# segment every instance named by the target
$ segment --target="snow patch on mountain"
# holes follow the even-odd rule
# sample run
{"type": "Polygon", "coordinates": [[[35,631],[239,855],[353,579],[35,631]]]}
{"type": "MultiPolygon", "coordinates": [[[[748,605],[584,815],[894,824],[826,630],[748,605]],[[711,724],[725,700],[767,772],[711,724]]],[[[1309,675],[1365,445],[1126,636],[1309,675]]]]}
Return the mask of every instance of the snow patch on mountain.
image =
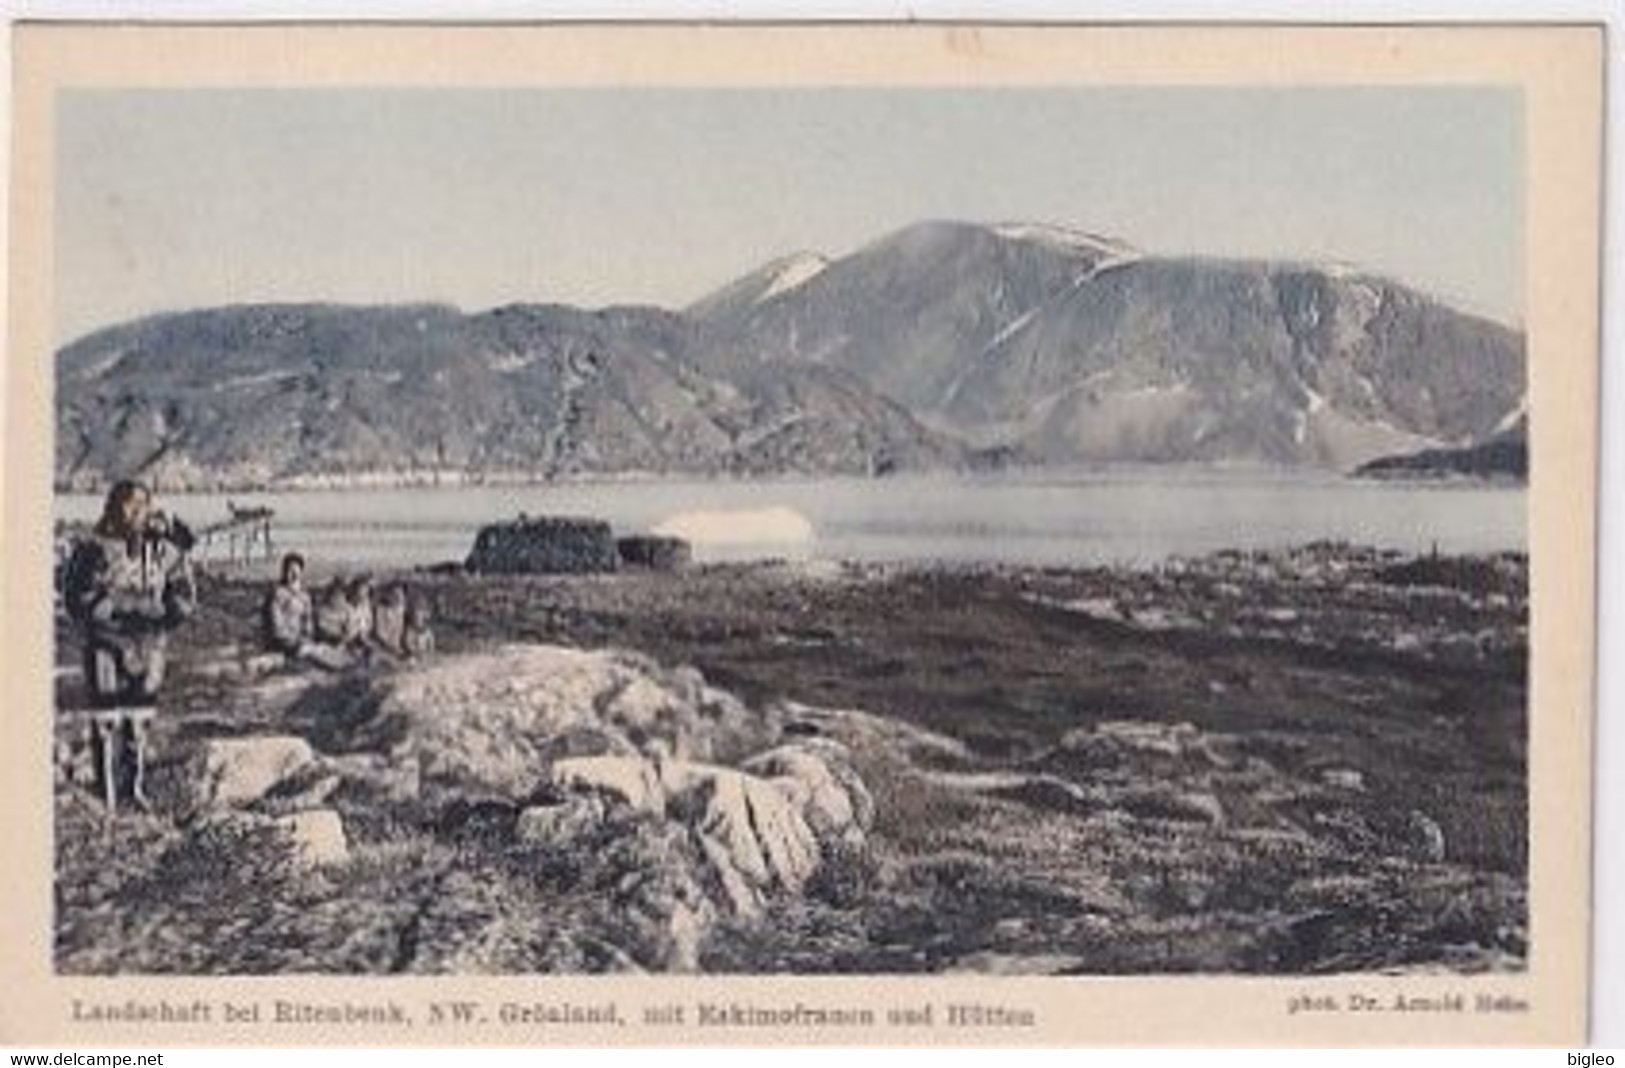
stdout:
{"type": "Polygon", "coordinates": [[[255,374],[237,376],[220,381],[211,387],[215,392],[251,388],[264,385],[272,385],[302,378],[302,371],[269,371],[255,374]]]}
{"type": "Polygon", "coordinates": [[[760,304],[797,288],[814,278],[830,265],[827,257],[814,253],[800,253],[787,258],[774,266],[774,273],[770,281],[755,303],[760,304]]]}
{"type": "Polygon", "coordinates": [[[1326,277],[1334,279],[1353,279],[1364,275],[1364,270],[1356,264],[1348,261],[1334,260],[1315,261],[1311,266],[1326,277]]]}
{"type": "Polygon", "coordinates": [[[501,374],[511,374],[522,370],[534,364],[539,358],[538,353],[523,353],[511,351],[505,352],[493,352],[488,355],[488,364],[492,371],[501,374]]]}
{"type": "Polygon", "coordinates": [[[1294,414],[1294,423],[1293,436],[1296,443],[1302,446],[1307,440],[1310,421],[1316,414],[1326,407],[1326,399],[1314,389],[1305,386],[1304,390],[1306,397],[1304,407],[1294,414]]]}
{"type": "Polygon", "coordinates": [[[988,352],[996,348],[1031,322],[1043,306],[1039,305],[1029,309],[1018,316],[998,331],[985,347],[983,351],[988,352]]]}
{"type": "Polygon", "coordinates": [[[1106,258],[1118,263],[1127,262],[1139,256],[1138,251],[1128,244],[1117,239],[1057,225],[1032,223],[1009,223],[993,226],[992,231],[999,236],[1011,240],[1033,243],[1068,254],[1083,254],[1106,258]]]}
{"type": "Polygon", "coordinates": [[[92,380],[101,378],[122,362],[127,354],[127,350],[120,348],[113,351],[78,371],[77,377],[84,380],[92,380]]]}
{"type": "Polygon", "coordinates": [[[1512,410],[1498,422],[1491,434],[1498,434],[1505,433],[1515,428],[1519,423],[1527,417],[1528,409],[1527,393],[1512,410]]]}

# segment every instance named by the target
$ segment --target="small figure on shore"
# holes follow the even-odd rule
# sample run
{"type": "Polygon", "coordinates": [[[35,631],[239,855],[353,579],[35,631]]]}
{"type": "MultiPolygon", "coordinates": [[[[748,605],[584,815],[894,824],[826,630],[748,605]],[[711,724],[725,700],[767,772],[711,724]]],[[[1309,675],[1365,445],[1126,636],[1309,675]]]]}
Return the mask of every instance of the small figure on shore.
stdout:
{"type": "Polygon", "coordinates": [[[187,526],[155,509],[148,488],[127,479],[112,486],[92,535],[75,544],[65,568],[63,596],[65,609],[83,632],[84,671],[92,708],[101,711],[93,744],[97,747],[104,792],[110,806],[123,796],[145,808],[143,729],[155,709],[167,667],[167,635],[196,612],[197,594],[188,554],[195,541],[187,526]]]}
{"type": "Polygon", "coordinates": [[[403,646],[406,656],[410,659],[423,659],[433,654],[435,646],[433,633],[429,623],[431,614],[428,602],[421,597],[412,597],[407,604],[403,638],[403,646]]]}
{"type": "Polygon", "coordinates": [[[373,635],[374,612],[372,593],[372,581],[370,575],[362,574],[351,579],[346,588],[345,594],[349,611],[349,618],[345,629],[343,645],[347,651],[357,655],[365,655],[370,647],[373,635]]]}
{"type": "Polygon", "coordinates": [[[279,581],[269,591],[263,607],[262,623],[265,642],[269,648],[291,659],[302,656],[314,636],[314,610],[310,594],[304,585],[305,558],[297,553],[288,553],[282,558],[279,581]]]}
{"type": "Polygon", "coordinates": [[[353,615],[344,578],[336,575],[323,589],[316,602],[313,613],[311,638],[300,650],[300,657],[327,670],[339,671],[349,667],[355,662],[355,656],[347,644],[353,615]]]}
{"type": "Polygon", "coordinates": [[[391,583],[382,589],[373,608],[371,641],[373,649],[377,654],[392,660],[404,659],[407,655],[405,643],[407,608],[407,595],[404,587],[398,583],[391,583]]]}
{"type": "Polygon", "coordinates": [[[342,625],[348,622],[349,608],[342,585],[338,587],[338,604],[344,609],[340,618],[328,609],[330,594],[325,595],[321,606],[315,605],[304,583],[306,560],[300,553],[287,553],[282,560],[280,581],[268,592],[263,608],[262,624],[265,643],[270,650],[282,654],[288,664],[309,663],[328,670],[341,670],[351,664],[351,657],[341,649],[342,625]]]}
{"type": "Polygon", "coordinates": [[[343,576],[335,575],[324,587],[316,605],[313,622],[315,640],[339,649],[345,644],[351,623],[352,613],[343,576]]]}

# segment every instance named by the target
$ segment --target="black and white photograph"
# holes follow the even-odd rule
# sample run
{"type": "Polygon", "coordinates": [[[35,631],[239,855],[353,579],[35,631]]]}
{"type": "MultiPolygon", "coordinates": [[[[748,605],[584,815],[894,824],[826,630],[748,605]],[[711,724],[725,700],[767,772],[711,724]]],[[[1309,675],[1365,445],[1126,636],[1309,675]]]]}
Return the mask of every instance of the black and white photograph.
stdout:
{"type": "MultiPolygon", "coordinates": [[[[1435,981],[1520,980],[1541,951],[1532,898],[1531,476],[1539,421],[1570,416],[1532,404],[1530,306],[1531,109],[1524,88],[1491,78],[1189,84],[1170,78],[1047,84],[662,83],[628,74],[624,84],[102,84],[56,89],[51,114],[49,429],[51,664],[49,971],[56,977],[954,976],[997,984],[1040,977],[1427,977],[1407,1011],[1440,1013],[1435,981]]],[[[950,49],[998,51],[973,30],[948,31],[950,49]]],[[[123,1011],[76,993],[76,1021],[123,1011]]]]}

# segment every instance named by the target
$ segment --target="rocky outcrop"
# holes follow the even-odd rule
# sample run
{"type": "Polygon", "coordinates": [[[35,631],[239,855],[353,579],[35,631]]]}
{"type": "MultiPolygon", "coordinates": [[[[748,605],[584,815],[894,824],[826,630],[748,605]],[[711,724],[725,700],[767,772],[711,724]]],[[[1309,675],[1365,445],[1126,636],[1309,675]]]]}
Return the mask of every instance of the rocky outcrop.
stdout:
{"type": "MultiPolygon", "coordinates": [[[[375,879],[377,865],[411,868],[412,898],[380,904],[401,938],[386,966],[400,972],[520,968],[582,971],[695,971],[714,929],[763,923],[773,909],[812,894],[865,853],[876,807],[846,748],[832,739],[785,733],[778,709],[752,710],[690,668],[669,668],[628,652],[516,644],[371,674],[293,676],[303,689],[291,696],[288,676],[246,680],[236,700],[264,709],[273,701],[293,734],[204,738],[165,770],[185,790],[170,858],[192,892],[207,899],[210,882],[229,875],[242,893],[262,880],[291,892],[321,896],[339,880],[375,879]],[[463,868],[502,870],[491,882],[463,868]]],[[[227,922],[212,907],[203,923],[227,922]]]]}
{"type": "Polygon", "coordinates": [[[287,783],[313,767],[316,757],[310,745],[304,738],[282,735],[206,739],[196,749],[184,774],[187,806],[194,810],[212,810],[243,806],[260,800],[280,785],[287,783]]]}
{"type": "Polygon", "coordinates": [[[172,794],[191,849],[246,863],[250,856],[274,875],[296,875],[345,864],[351,855],[341,814],[329,806],[329,799],[342,783],[342,775],[303,738],[295,735],[252,735],[203,739],[188,755],[159,778],[172,794]]]}
{"type": "Polygon", "coordinates": [[[802,894],[831,850],[861,851],[874,818],[874,802],[842,745],[824,738],[781,738],[773,716],[750,712],[733,696],[709,686],[691,669],[668,670],[630,653],[516,645],[485,653],[451,657],[376,680],[361,693],[334,686],[325,745],[351,754],[328,758],[359,790],[373,789],[378,772],[361,753],[418,769],[412,804],[439,806],[465,828],[484,804],[497,822],[484,825],[521,846],[588,863],[612,840],[664,841],[661,851],[680,872],[623,872],[615,878],[630,885],[673,879],[698,889],[639,898],[645,921],[667,932],[673,967],[692,956],[694,943],[683,931],[703,931],[718,917],[751,918],[777,898],[802,894]]]}
{"type": "Polygon", "coordinates": [[[708,685],[692,668],[667,669],[640,655],[613,650],[587,651],[549,646],[515,645],[484,653],[450,656],[375,679],[363,693],[333,692],[324,724],[328,749],[383,754],[391,762],[416,764],[423,798],[494,796],[525,800],[558,775],[608,781],[614,765],[591,758],[664,752],[683,759],[707,759],[739,750],[759,728],[758,721],[734,696],[708,685]]]}
{"type": "Polygon", "coordinates": [[[297,874],[344,865],[350,858],[349,844],[340,815],[332,809],[312,809],[279,816],[272,816],[257,812],[234,810],[216,812],[190,827],[190,842],[194,847],[229,855],[253,850],[262,863],[268,853],[272,859],[272,870],[282,874],[297,874]]]}
{"type": "Polygon", "coordinates": [[[349,848],[344,828],[338,813],[330,809],[309,809],[274,818],[274,825],[286,835],[298,863],[303,866],[318,867],[341,864],[349,859],[349,848]]]}
{"type": "Polygon", "coordinates": [[[746,762],[741,769],[664,757],[612,756],[567,758],[552,764],[547,803],[526,807],[518,817],[514,836],[529,845],[569,848],[619,816],[647,817],[679,828],[693,842],[697,884],[709,888],[709,907],[719,915],[754,917],[775,896],[800,894],[830,848],[861,848],[874,812],[868,792],[844,760],[839,746],[831,743],[819,750],[783,746],[746,762]]]}
{"type": "Polygon", "coordinates": [[[549,785],[566,792],[578,792],[598,797],[638,812],[664,813],[666,800],[659,771],[654,764],[635,756],[588,756],[568,758],[554,762],[550,770],[549,785]]]}
{"type": "Polygon", "coordinates": [[[766,779],[786,796],[821,844],[861,845],[874,819],[874,802],[865,784],[852,766],[849,752],[836,741],[820,738],[802,738],[748,758],[742,765],[744,771],[766,779]]]}
{"type": "Polygon", "coordinates": [[[721,886],[727,908],[735,914],[753,915],[767,898],[777,893],[799,894],[819,864],[818,842],[790,798],[763,780],[728,768],[693,769],[688,790],[677,799],[676,814],[696,835],[714,877],[721,886]]]}

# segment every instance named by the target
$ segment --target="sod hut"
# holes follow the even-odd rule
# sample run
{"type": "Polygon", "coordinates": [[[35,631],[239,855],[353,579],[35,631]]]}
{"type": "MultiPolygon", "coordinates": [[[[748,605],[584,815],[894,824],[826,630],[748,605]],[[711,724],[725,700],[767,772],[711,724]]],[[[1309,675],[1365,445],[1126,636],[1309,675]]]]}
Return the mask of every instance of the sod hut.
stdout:
{"type": "Polygon", "coordinates": [[[466,562],[467,570],[474,573],[501,574],[531,573],[548,574],[614,572],[619,567],[619,554],[610,524],[602,520],[567,517],[522,517],[517,520],[487,525],[480,530],[466,562]]]}
{"type": "Polygon", "coordinates": [[[651,535],[633,535],[619,538],[616,543],[622,567],[661,571],[675,571],[686,567],[692,560],[692,549],[690,543],[682,538],[651,535]]]}

